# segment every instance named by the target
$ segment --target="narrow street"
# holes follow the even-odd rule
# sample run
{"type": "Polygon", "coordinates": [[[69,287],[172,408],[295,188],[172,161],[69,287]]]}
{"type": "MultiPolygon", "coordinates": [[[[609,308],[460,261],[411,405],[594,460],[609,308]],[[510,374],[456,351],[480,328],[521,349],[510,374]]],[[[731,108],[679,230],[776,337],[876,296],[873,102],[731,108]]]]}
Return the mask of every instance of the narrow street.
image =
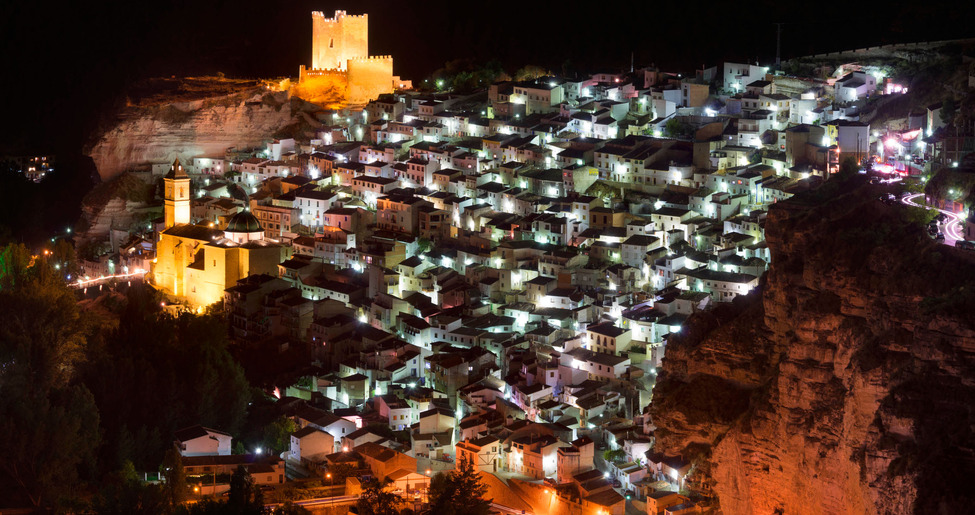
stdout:
{"type": "Polygon", "coordinates": [[[903,204],[915,207],[926,207],[930,209],[934,209],[946,215],[949,219],[944,223],[940,225],[940,230],[945,235],[944,245],[954,246],[956,241],[960,240],[964,240],[962,223],[964,222],[964,217],[952,212],[918,204],[915,200],[924,197],[922,193],[906,195],[900,199],[903,204]]]}

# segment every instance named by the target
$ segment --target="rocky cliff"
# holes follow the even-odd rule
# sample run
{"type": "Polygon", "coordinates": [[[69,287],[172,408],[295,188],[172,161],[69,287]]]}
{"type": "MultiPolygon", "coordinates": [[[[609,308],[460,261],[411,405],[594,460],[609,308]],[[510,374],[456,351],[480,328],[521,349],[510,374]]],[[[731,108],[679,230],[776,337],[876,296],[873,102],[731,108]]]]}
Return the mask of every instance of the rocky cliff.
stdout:
{"type": "Polygon", "coordinates": [[[174,157],[187,158],[195,156],[222,156],[228,147],[248,147],[262,145],[273,137],[309,135],[317,123],[309,114],[319,107],[291,96],[287,93],[248,83],[229,93],[226,86],[212,90],[215,96],[206,96],[206,91],[193,90],[192,95],[181,95],[174,92],[168,101],[165,94],[152,97],[150,101],[131,103],[120,112],[109,129],[97,139],[89,152],[103,181],[127,170],[155,163],[171,162],[174,157]]]}
{"type": "Polygon", "coordinates": [[[669,343],[651,409],[657,429],[657,450],[690,457],[697,465],[692,477],[710,489],[723,513],[969,513],[975,493],[970,487],[975,467],[975,268],[969,255],[929,240],[917,226],[918,213],[901,206],[886,206],[875,200],[876,192],[856,178],[845,184],[836,182],[772,207],[765,230],[773,261],[760,290],[731,306],[693,317],[684,333],[669,343]]]}

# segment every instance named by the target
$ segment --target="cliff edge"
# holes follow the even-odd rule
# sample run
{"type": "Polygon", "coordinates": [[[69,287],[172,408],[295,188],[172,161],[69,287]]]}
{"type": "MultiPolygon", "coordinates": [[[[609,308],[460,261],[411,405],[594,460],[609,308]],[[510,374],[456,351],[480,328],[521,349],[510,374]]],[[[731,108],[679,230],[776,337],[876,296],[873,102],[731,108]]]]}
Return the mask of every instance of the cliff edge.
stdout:
{"type": "Polygon", "coordinates": [[[888,206],[876,201],[877,193],[858,176],[845,181],[836,180],[771,208],[765,231],[772,259],[761,289],[733,304],[693,317],[684,332],[669,343],[651,409],[656,431],[656,450],[693,459],[692,483],[715,497],[723,514],[772,513],[957,513],[969,511],[975,492],[970,486],[975,470],[975,269],[971,255],[927,239],[907,206],[888,206]]]}
{"type": "Polygon", "coordinates": [[[88,154],[93,159],[102,180],[110,179],[125,171],[160,163],[170,163],[177,156],[183,159],[197,156],[222,157],[228,148],[260,146],[275,137],[310,137],[320,125],[311,115],[321,107],[295,97],[271,84],[215,78],[185,78],[181,79],[157,79],[132,91],[128,103],[107,125],[107,129],[96,138],[88,154]]]}

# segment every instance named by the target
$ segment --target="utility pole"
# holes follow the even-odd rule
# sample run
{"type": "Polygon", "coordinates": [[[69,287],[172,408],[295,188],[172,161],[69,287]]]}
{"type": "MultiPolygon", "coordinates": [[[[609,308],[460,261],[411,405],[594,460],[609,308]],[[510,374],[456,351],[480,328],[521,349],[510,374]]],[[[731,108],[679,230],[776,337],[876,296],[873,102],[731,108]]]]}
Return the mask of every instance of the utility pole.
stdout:
{"type": "Polygon", "coordinates": [[[781,46],[780,44],[781,40],[781,28],[783,24],[782,22],[776,22],[777,30],[776,48],[775,69],[779,70],[781,66],[781,52],[780,54],[781,46]]]}

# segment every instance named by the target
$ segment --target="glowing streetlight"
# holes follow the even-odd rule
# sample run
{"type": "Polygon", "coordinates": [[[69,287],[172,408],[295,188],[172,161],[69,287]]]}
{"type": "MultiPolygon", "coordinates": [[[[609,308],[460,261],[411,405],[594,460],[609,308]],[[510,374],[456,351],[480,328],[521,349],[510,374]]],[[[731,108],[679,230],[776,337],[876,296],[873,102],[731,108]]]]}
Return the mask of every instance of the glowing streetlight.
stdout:
{"type": "Polygon", "coordinates": [[[333,496],[333,491],[332,486],[333,486],[331,473],[327,473],[327,475],[326,475],[329,480],[329,501],[330,507],[331,509],[331,504],[332,500],[331,499],[333,496]]]}

